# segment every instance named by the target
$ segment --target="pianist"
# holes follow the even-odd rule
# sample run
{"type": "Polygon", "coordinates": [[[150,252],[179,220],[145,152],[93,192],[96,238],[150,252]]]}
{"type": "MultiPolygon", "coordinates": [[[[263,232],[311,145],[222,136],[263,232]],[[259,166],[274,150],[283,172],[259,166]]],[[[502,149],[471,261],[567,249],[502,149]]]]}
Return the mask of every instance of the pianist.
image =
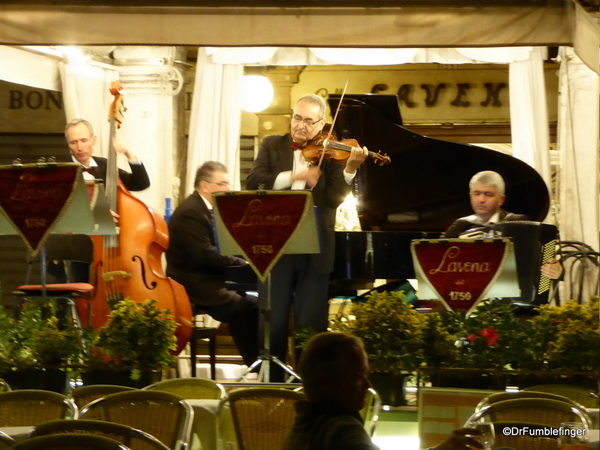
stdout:
{"type": "MultiPolygon", "coordinates": [[[[470,200],[474,214],[457,219],[450,226],[440,237],[445,238],[457,238],[462,234],[463,236],[479,228],[484,229],[496,223],[524,220],[529,220],[526,215],[507,212],[501,208],[505,201],[505,182],[501,175],[493,171],[481,171],[472,177],[469,184],[470,200]]],[[[541,267],[542,273],[549,278],[557,280],[560,276],[563,269],[556,259],[552,259],[541,267]]]]}
{"type": "Polygon", "coordinates": [[[169,221],[170,245],[166,252],[167,267],[166,274],[183,285],[189,297],[194,313],[205,312],[215,319],[228,324],[230,333],[246,365],[250,365],[258,358],[258,315],[257,300],[254,296],[242,295],[226,289],[225,284],[227,267],[248,264],[245,260],[236,257],[219,254],[216,249],[212,215],[212,193],[222,191],[229,191],[229,180],[226,167],[218,162],[209,161],[204,163],[197,171],[194,184],[195,190],[175,211],[169,221]]]}

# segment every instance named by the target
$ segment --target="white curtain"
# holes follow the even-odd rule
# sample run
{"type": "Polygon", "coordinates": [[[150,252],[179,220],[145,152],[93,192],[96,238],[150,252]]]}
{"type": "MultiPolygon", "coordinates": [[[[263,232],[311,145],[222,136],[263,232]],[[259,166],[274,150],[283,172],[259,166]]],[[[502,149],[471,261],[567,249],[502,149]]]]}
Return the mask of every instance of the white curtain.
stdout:
{"type": "Polygon", "coordinates": [[[561,59],[560,76],[558,145],[560,161],[560,185],[559,194],[561,239],[566,240],[574,240],[584,242],[599,251],[599,177],[598,166],[599,104],[598,76],[580,61],[569,48],[561,48],[561,59]]]}
{"type": "Polygon", "coordinates": [[[550,190],[551,176],[549,157],[549,130],[543,67],[543,56],[541,48],[533,48],[529,53],[529,59],[511,62],[509,66],[509,83],[511,128],[513,151],[513,156],[518,158],[527,163],[538,171],[550,190]]]}
{"type": "MultiPolygon", "coordinates": [[[[599,77],[575,56],[572,48],[560,48],[561,63],[559,77],[558,133],[557,138],[560,162],[559,169],[559,227],[562,241],[580,241],[592,247],[595,251],[599,250],[600,211],[599,200],[599,158],[598,154],[599,136],[599,77]]],[[[592,295],[598,295],[598,268],[591,264],[573,265],[574,259],[567,259],[564,263],[566,271],[565,283],[561,283],[561,299],[577,298],[585,303],[592,295]],[[582,293],[579,297],[580,279],[582,280],[582,293]]]]}
{"type": "Polygon", "coordinates": [[[236,64],[216,64],[210,61],[204,48],[199,48],[190,122],[190,130],[189,134],[186,191],[189,195],[193,190],[193,182],[197,168],[203,163],[210,160],[219,161],[227,166],[230,178],[232,190],[240,190],[239,155],[240,151],[239,140],[241,116],[240,99],[239,91],[241,78],[243,74],[243,66],[236,64]]]}
{"type": "Polygon", "coordinates": [[[109,91],[110,83],[118,79],[118,72],[90,65],[86,63],[59,63],[61,75],[64,108],[67,122],[77,118],[83,118],[91,123],[97,139],[94,151],[94,155],[106,157],[108,153],[110,128],[108,120],[108,114],[109,106],[113,98],[109,91]]]}

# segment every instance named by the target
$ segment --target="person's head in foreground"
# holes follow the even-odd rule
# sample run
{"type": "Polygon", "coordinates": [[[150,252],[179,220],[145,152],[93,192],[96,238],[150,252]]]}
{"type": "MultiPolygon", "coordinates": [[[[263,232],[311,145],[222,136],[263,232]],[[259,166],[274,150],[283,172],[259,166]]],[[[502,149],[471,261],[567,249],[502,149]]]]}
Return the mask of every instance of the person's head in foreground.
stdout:
{"type": "MultiPolygon", "coordinates": [[[[335,427],[343,423],[344,436],[355,435],[354,442],[350,443],[345,439],[344,450],[355,450],[378,449],[371,442],[361,423],[356,419],[354,426],[342,417],[356,413],[364,407],[366,393],[370,386],[368,375],[369,368],[367,355],[362,342],[359,338],[338,332],[323,332],[312,337],[307,344],[301,356],[298,369],[308,404],[334,406],[343,422],[336,422],[335,427]]],[[[319,431],[324,420],[331,420],[330,412],[328,416],[313,415],[314,423],[310,424],[306,417],[298,417],[295,425],[294,440],[288,438],[285,449],[338,450],[335,442],[343,439],[332,438],[333,428],[322,436],[325,442],[315,442],[315,436],[322,435],[319,431]]],[[[481,433],[477,430],[464,428],[453,431],[447,439],[432,450],[453,450],[480,449],[484,447],[474,437],[481,433]]]]}
{"type": "Polygon", "coordinates": [[[312,402],[321,402],[333,404],[357,411],[363,409],[366,392],[370,386],[368,378],[368,362],[362,341],[355,337],[341,333],[333,332],[324,332],[316,335],[310,340],[302,353],[298,368],[302,381],[307,399],[312,402]]]}

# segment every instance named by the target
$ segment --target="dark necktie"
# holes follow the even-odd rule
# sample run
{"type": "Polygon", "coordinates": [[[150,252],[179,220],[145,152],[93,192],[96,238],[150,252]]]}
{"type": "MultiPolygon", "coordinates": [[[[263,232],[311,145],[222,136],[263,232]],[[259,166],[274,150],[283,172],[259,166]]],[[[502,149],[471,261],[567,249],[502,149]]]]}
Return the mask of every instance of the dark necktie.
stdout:
{"type": "Polygon", "coordinates": [[[83,170],[84,171],[89,173],[94,176],[95,176],[97,171],[97,167],[96,166],[93,166],[89,167],[84,167],[83,170]]]}
{"type": "Polygon", "coordinates": [[[302,149],[303,146],[293,141],[292,140],[291,146],[293,150],[298,150],[302,149]]]}
{"type": "Polygon", "coordinates": [[[212,209],[209,210],[210,214],[210,218],[213,236],[215,246],[218,250],[218,240],[216,228],[215,223],[214,214],[214,210],[212,209]]]}

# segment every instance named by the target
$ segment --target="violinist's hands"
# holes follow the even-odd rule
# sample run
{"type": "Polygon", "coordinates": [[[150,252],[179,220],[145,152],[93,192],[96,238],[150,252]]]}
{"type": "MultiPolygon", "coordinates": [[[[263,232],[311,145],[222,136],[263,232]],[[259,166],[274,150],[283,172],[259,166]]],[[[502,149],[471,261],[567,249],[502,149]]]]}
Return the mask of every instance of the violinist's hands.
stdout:
{"type": "Polygon", "coordinates": [[[138,161],[138,159],[120,140],[116,134],[114,137],[113,135],[113,146],[117,154],[124,154],[129,161],[138,161]]]}
{"type": "Polygon", "coordinates": [[[454,450],[477,449],[482,449],[483,445],[473,437],[482,434],[480,430],[469,428],[463,428],[454,430],[453,431],[448,439],[441,444],[430,450],[454,450]]]}
{"type": "Polygon", "coordinates": [[[117,225],[119,224],[119,218],[120,218],[119,214],[114,211],[110,210],[110,212],[113,218],[114,223],[117,225]]]}
{"type": "Polygon", "coordinates": [[[306,188],[310,188],[314,187],[317,183],[321,174],[321,170],[316,166],[309,166],[306,170],[293,175],[292,176],[292,182],[298,180],[306,180],[306,188]]]}
{"type": "Polygon", "coordinates": [[[554,259],[550,259],[547,263],[541,266],[541,273],[548,278],[552,279],[556,279],[560,278],[562,271],[562,266],[558,260],[554,259]]]}
{"type": "Polygon", "coordinates": [[[355,174],[357,169],[367,158],[369,154],[366,147],[360,148],[355,146],[351,151],[350,155],[346,163],[345,172],[349,174],[355,174]]]}

